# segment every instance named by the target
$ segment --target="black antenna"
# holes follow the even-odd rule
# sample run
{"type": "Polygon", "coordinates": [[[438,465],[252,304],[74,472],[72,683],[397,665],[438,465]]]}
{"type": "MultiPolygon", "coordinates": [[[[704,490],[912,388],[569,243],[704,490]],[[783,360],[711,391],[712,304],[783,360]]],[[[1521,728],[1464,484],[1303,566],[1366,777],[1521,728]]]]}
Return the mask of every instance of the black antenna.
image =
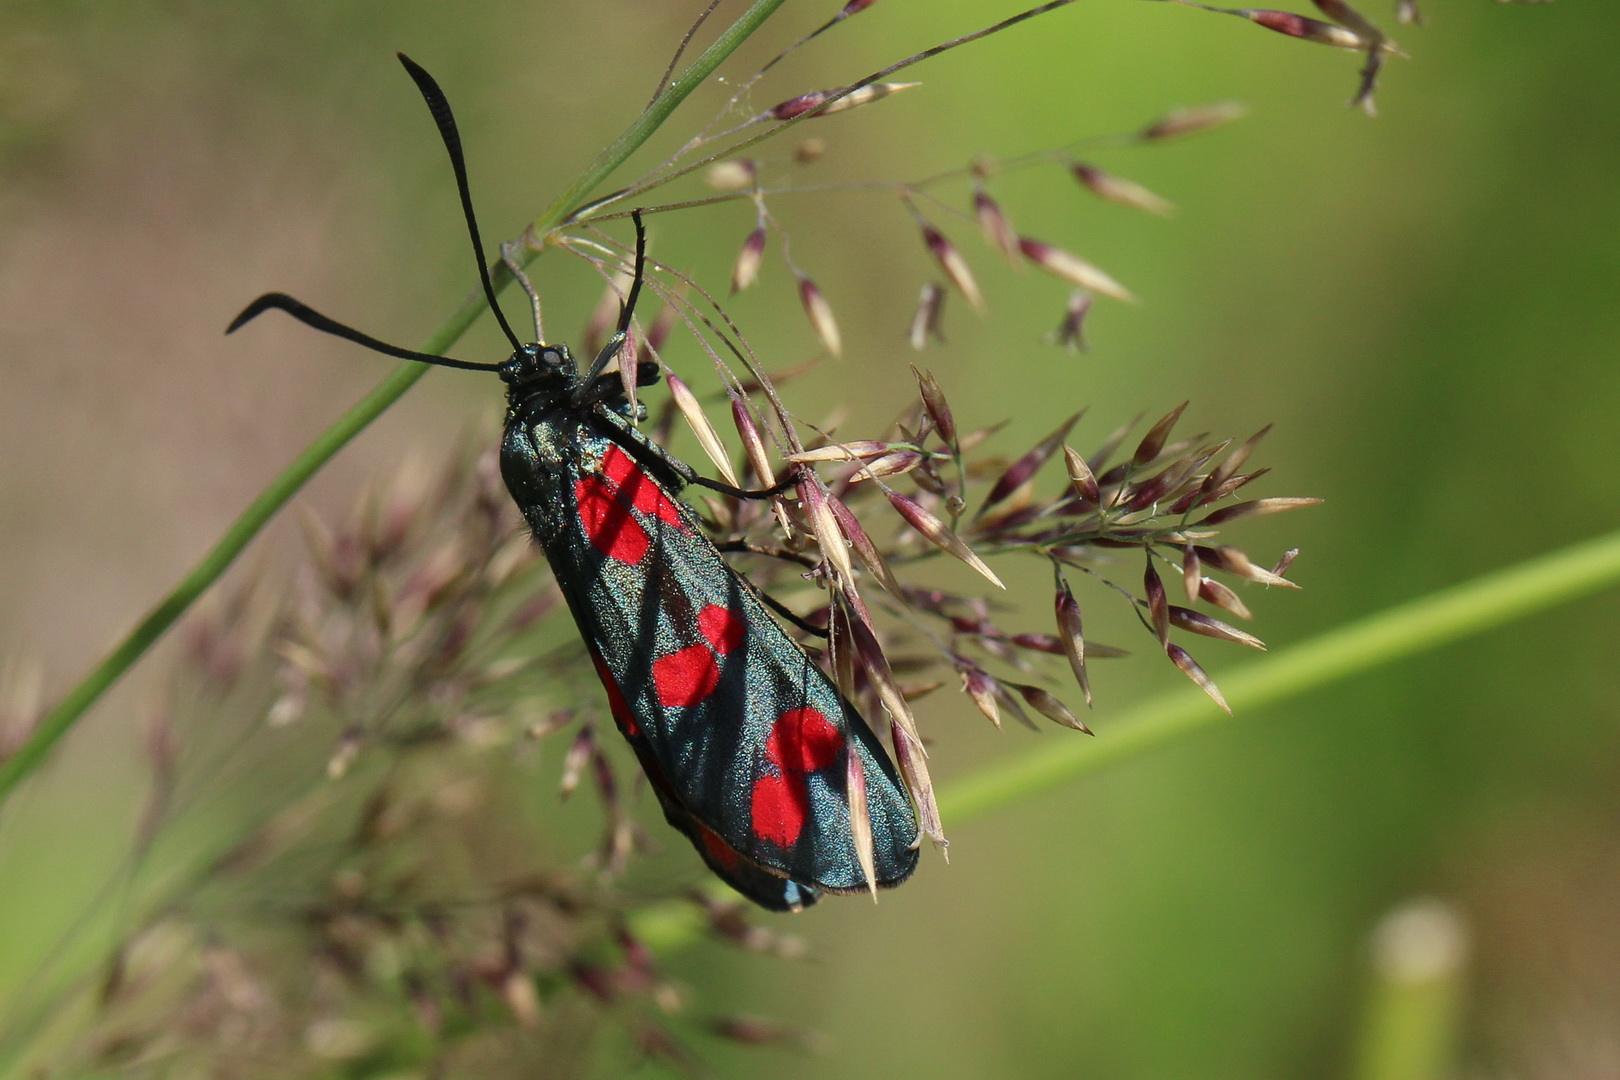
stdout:
{"type": "Polygon", "coordinates": [[[645,277],[646,247],[646,232],[640,207],[630,211],[636,234],[636,238],[633,277],[630,290],[622,311],[617,330],[617,334],[627,334],[645,277]]]}
{"type": "Polygon", "coordinates": [[[606,367],[622,350],[626,341],[645,275],[646,235],[641,212],[638,207],[631,212],[636,234],[633,276],[629,291],[621,306],[620,316],[614,333],[596,357],[580,385],[580,394],[599,376],[606,367]]]}
{"type": "Polygon", "coordinates": [[[280,309],[309,326],[356,343],[383,354],[398,358],[460,369],[486,371],[499,369],[500,365],[467,361],[419,352],[388,344],[323,315],[287,294],[276,292],[260,296],[235,317],[227,328],[226,334],[232,333],[267,310],[280,309]]]}
{"type": "MultiPolygon", "coordinates": [[[[441,89],[429,74],[403,54],[397,55],[417,85],[432,114],[450,156],[486,299],[501,328],[516,351],[524,347],[512,330],[497,303],[492,282],[482,254],[482,244],[473,210],[458,130],[449,105],[441,89]]],[[[467,361],[419,352],[388,344],[324,315],[285,293],[263,294],[233,319],[226,332],[231,333],[267,310],[278,309],[316,329],[345,339],[392,357],[465,370],[498,371],[502,365],[467,361]]]]}
{"type": "Polygon", "coordinates": [[[402,53],[397,53],[398,58],[416,84],[431,112],[450,157],[483,288],[491,311],[515,350],[524,347],[509,325],[499,305],[483,252],[481,239],[471,199],[467,173],[458,129],[449,104],[440,87],[428,72],[402,53]]]}

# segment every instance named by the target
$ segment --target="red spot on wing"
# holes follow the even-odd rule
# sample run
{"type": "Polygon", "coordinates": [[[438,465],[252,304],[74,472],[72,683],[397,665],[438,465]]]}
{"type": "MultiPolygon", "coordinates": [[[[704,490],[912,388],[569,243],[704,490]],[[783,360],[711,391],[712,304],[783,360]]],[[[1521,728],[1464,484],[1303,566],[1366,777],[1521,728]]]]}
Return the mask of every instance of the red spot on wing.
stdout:
{"type": "Polygon", "coordinates": [[[675,505],[656,482],[650,477],[618,446],[614,444],[604,453],[601,468],[602,474],[629,499],[634,508],[645,514],[653,515],[673,526],[684,527],[684,523],[675,505]]]}
{"type": "Polygon", "coordinates": [[[684,707],[697,704],[713,692],[718,683],[720,675],[717,659],[707,644],[700,644],[687,647],[655,660],[653,666],[653,680],[660,704],[666,707],[684,707]]]}
{"type": "Polygon", "coordinates": [[[712,693],[719,684],[720,670],[716,654],[725,655],[740,647],[746,634],[746,627],[739,616],[725,608],[711,603],[697,615],[698,628],[706,643],[687,646],[653,662],[653,682],[660,704],[666,707],[686,707],[698,704],[712,693]]]}
{"type": "Polygon", "coordinates": [[[631,513],[632,509],[683,531],[689,531],[675,502],[619,446],[610,446],[603,455],[599,472],[580,478],[574,486],[582,526],[592,545],[607,556],[628,565],[639,565],[653,543],[646,529],[631,513]]]}
{"type": "Polygon", "coordinates": [[[575,495],[582,527],[591,544],[608,557],[629,565],[638,564],[645,556],[650,546],[650,540],[645,530],[630,514],[629,505],[621,501],[600,477],[591,474],[575,482],[575,495]]]}
{"type": "Polygon", "coordinates": [[[806,707],[785,711],[775,722],[766,740],[766,759],[779,770],[779,774],[760,776],[751,789],[752,826],[756,836],[785,848],[797,843],[810,812],[808,774],[837,764],[844,750],[843,737],[834,725],[818,710],[806,707]]]}
{"type": "Polygon", "coordinates": [[[618,445],[610,445],[603,455],[601,463],[601,472],[616,486],[622,486],[627,478],[641,470],[618,445]]]}
{"type": "Polygon", "coordinates": [[[766,775],[755,781],[751,794],[752,827],[756,836],[784,848],[790,847],[797,842],[809,813],[809,794],[804,778],[798,775],[784,776],[766,775]]]}
{"type": "Polygon", "coordinates": [[[714,861],[727,868],[733,868],[740,864],[739,854],[732,848],[713,830],[694,818],[697,825],[704,852],[714,861]]]}
{"type": "Polygon", "coordinates": [[[608,696],[611,713],[622,732],[628,737],[636,737],[640,732],[639,724],[605,662],[593,649],[591,654],[596,670],[608,696]]]}
{"type": "Polygon", "coordinates": [[[710,604],[699,613],[697,620],[702,635],[720,655],[726,655],[743,644],[747,631],[745,623],[735,612],[721,606],[710,604]]]}
{"type": "Polygon", "coordinates": [[[786,711],[776,721],[766,744],[766,757],[786,773],[807,773],[830,767],[838,762],[843,749],[843,737],[821,712],[806,707],[786,711]]]}

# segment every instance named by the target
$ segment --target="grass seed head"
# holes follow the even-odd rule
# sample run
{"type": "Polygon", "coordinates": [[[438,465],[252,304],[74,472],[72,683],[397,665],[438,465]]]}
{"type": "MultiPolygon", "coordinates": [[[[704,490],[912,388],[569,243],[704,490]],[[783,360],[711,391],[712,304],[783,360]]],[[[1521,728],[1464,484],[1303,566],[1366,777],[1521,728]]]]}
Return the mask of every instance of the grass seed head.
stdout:
{"type": "Polygon", "coordinates": [[[1139,443],[1131,459],[1131,464],[1136,467],[1142,467],[1155,461],[1163,450],[1169,434],[1189,403],[1184,402],[1156,422],[1139,443]]]}
{"type": "Polygon", "coordinates": [[[957,445],[957,434],[954,418],[945,395],[933,373],[921,371],[913,364],[911,370],[918,384],[920,395],[926,412],[943,442],[954,450],[957,445]]]}
{"type": "Polygon", "coordinates": [[[1192,681],[1201,689],[1224,711],[1230,715],[1232,711],[1214,682],[1197,662],[1181,647],[1172,643],[1165,646],[1166,652],[1174,664],[1192,681]]]}
{"type": "Polygon", "coordinates": [[[798,279],[798,284],[801,303],[816,335],[829,352],[835,357],[842,355],[842,344],[840,332],[829,303],[822,292],[812,279],[801,274],[798,279]]]}
{"type": "Polygon", "coordinates": [[[1094,295],[1086,289],[1076,288],[1071,291],[1062,320],[1056,330],[1049,335],[1048,341],[1072,352],[1087,352],[1088,346],[1084,332],[1085,321],[1094,304],[1094,295]]]}
{"type": "Polygon", "coordinates": [[[1047,272],[1080,287],[1121,301],[1134,302],[1134,296],[1114,278],[1091,263],[1072,253],[1036,239],[1021,236],[1018,246],[1025,258],[1047,272]]]}
{"type": "Polygon", "coordinates": [[[923,351],[930,337],[943,344],[945,340],[943,332],[943,312],[946,294],[944,288],[937,283],[929,282],[921,287],[918,303],[908,333],[908,340],[915,351],[923,351]]]}
{"type": "Polygon", "coordinates": [[[1089,735],[1093,733],[1063,702],[1042,687],[1025,684],[1008,684],[1012,689],[1016,689],[1025,702],[1044,716],[1059,724],[1089,735]]]}
{"type": "Polygon", "coordinates": [[[1298,39],[1353,51],[1365,48],[1367,43],[1361,36],[1346,27],[1285,11],[1265,9],[1246,9],[1238,13],[1248,20],[1264,28],[1298,39]]]}
{"type": "Polygon", "coordinates": [[[732,272],[730,288],[733,294],[749,287],[757,278],[763,259],[763,255],[767,239],[767,233],[764,225],[760,225],[751,231],[738,253],[732,272]]]}
{"type": "Polygon", "coordinates": [[[886,493],[892,506],[917,533],[941,549],[968,564],[998,587],[1005,589],[1005,585],[983,561],[959,536],[936,517],[923,508],[917,501],[889,489],[886,493]]]}
{"type": "Polygon", "coordinates": [[[1109,173],[1085,163],[1075,162],[1070,166],[1071,172],[1079,183],[1097,196],[1107,201],[1141,210],[1160,216],[1168,216],[1174,209],[1170,202],[1140,184],[1109,173]]]}
{"type": "Polygon", "coordinates": [[[840,96],[840,90],[820,90],[808,92],[779,103],[762,113],[756,120],[786,121],[814,112],[816,116],[824,116],[865,106],[892,95],[922,85],[916,82],[902,83],[872,83],[840,96]]]}
{"type": "Polygon", "coordinates": [[[1247,113],[1247,107],[1239,102],[1220,102],[1174,110],[1150,124],[1139,133],[1138,138],[1145,142],[1164,141],[1219,127],[1243,118],[1247,113]]]}
{"type": "Polygon", "coordinates": [[[1203,577],[1200,582],[1199,597],[1238,618],[1248,621],[1253,619],[1252,611],[1242,601],[1235,592],[1223,583],[1208,577],[1203,577]]]}
{"type": "Polygon", "coordinates": [[[1244,645],[1262,651],[1266,650],[1263,641],[1222,621],[1188,608],[1172,605],[1169,608],[1169,620],[1171,625],[1189,632],[1216,639],[1244,645]]]}
{"type": "Polygon", "coordinates": [[[704,174],[705,183],[714,190],[721,192],[737,192],[749,190],[758,184],[758,163],[750,159],[733,159],[716,163],[708,168],[704,174]]]}
{"type": "Polygon", "coordinates": [[[1022,267],[1020,239],[1001,206],[985,191],[976,178],[973,196],[974,213],[987,243],[1000,251],[1016,267],[1022,267]]]}
{"type": "Polygon", "coordinates": [[[1152,551],[1148,549],[1148,560],[1144,573],[1144,589],[1150,624],[1161,643],[1168,643],[1169,616],[1167,595],[1161,579],[1152,561],[1152,551]]]}
{"type": "Polygon", "coordinates": [[[986,308],[981,291],[966,261],[958,250],[943,233],[931,224],[924,222],[921,226],[923,240],[948,280],[958,289],[975,310],[982,313],[986,308]]]}
{"type": "Polygon", "coordinates": [[[1083,632],[1082,612],[1066,581],[1060,578],[1055,596],[1055,612],[1059,638],[1075,679],[1083,694],[1088,708],[1092,705],[1092,696],[1086,664],[1086,644],[1083,632]]]}

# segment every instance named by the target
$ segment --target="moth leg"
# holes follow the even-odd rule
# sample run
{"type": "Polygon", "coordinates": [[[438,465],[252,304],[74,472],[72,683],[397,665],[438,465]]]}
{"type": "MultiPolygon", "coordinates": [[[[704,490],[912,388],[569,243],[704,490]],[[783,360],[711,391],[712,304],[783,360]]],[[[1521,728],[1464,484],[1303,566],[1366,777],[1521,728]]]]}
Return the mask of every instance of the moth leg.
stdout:
{"type": "Polygon", "coordinates": [[[611,422],[606,422],[595,425],[597,431],[620,448],[635,461],[649,471],[676,493],[696,475],[690,467],[671,457],[636,433],[611,422]]]}
{"type": "Polygon", "coordinates": [[[796,477],[791,474],[786,478],[767,488],[757,489],[746,489],[698,475],[694,470],[690,476],[684,477],[688,483],[716,491],[735,498],[750,500],[759,500],[781,494],[795,486],[797,482],[796,477]]]}
{"type": "Polygon", "coordinates": [[[645,276],[646,234],[640,209],[631,212],[636,234],[633,277],[627,295],[621,304],[618,322],[614,333],[592,362],[581,383],[581,392],[575,396],[575,405],[584,404],[584,393],[603,372],[609,363],[619,355],[626,343],[645,276]]]}
{"type": "MultiPolygon", "coordinates": [[[[811,570],[817,565],[816,561],[807,556],[777,548],[760,547],[745,540],[734,540],[715,544],[716,550],[723,553],[746,553],[780,559],[811,570]]],[[[740,573],[736,576],[759,600],[789,622],[807,633],[824,639],[829,636],[827,630],[809,623],[767,593],[744,575],[740,573]]]]}
{"type": "Polygon", "coordinates": [[[513,253],[517,245],[511,242],[503,242],[500,246],[501,258],[503,263],[530,300],[532,309],[536,342],[545,342],[543,327],[541,301],[534,287],[513,253]]]}
{"type": "MultiPolygon", "coordinates": [[[[584,402],[588,404],[596,402],[610,403],[615,399],[622,399],[624,395],[622,379],[616,374],[599,376],[587,389],[584,395],[584,402]]],[[[653,361],[644,360],[638,361],[636,384],[641,387],[654,385],[660,381],[662,373],[658,365],[653,361]]]]}
{"type": "Polygon", "coordinates": [[[789,561],[808,569],[814,569],[818,561],[808,556],[778,548],[769,548],[756,545],[746,540],[734,540],[716,543],[716,550],[725,553],[747,553],[789,561]]]}
{"type": "Polygon", "coordinates": [[[816,626],[810,623],[741,575],[737,576],[758,599],[778,615],[806,633],[824,639],[830,638],[829,631],[825,628],[816,626]]]}
{"type": "Polygon", "coordinates": [[[639,464],[650,471],[668,486],[677,491],[685,485],[698,485],[740,499],[757,500],[772,497],[792,488],[798,482],[792,475],[771,487],[762,489],[745,489],[704,477],[688,464],[672,457],[660,449],[613,423],[603,423],[596,426],[598,431],[617,445],[639,464]]]}

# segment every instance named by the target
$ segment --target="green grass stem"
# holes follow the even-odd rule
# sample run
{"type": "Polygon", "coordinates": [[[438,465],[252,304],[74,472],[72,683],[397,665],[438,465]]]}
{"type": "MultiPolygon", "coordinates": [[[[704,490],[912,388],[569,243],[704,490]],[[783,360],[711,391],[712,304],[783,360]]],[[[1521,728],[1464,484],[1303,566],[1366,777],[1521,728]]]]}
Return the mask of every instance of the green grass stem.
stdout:
{"type": "MultiPolygon", "coordinates": [[[[1268,705],[1387,663],[1459,640],[1595,591],[1620,580],[1620,535],[1620,531],[1576,544],[1388,609],[1278,652],[1217,680],[1238,718],[1253,715],[1268,705]]],[[[1031,751],[944,788],[938,801],[948,823],[963,821],[1188,736],[1231,723],[1234,718],[1217,709],[1205,695],[1191,687],[1162,694],[1108,722],[1106,734],[1095,739],[1076,739],[1031,751]]]]}

